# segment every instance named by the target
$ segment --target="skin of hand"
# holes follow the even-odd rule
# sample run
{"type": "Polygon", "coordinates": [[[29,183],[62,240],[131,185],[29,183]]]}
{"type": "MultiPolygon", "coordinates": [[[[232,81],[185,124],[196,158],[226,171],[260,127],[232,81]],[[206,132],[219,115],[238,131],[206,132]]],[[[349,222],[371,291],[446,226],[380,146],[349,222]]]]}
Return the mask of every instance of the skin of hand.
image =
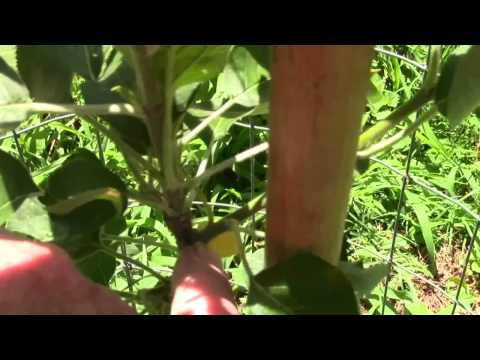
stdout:
{"type": "Polygon", "coordinates": [[[232,290],[225,273],[222,269],[221,261],[219,257],[208,249],[202,243],[198,243],[192,246],[185,247],[182,251],[175,268],[172,278],[173,299],[171,309],[171,315],[238,315],[239,313],[236,307],[232,290]]]}
{"type": "MultiPolygon", "coordinates": [[[[0,230],[0,314],[35,315],[133,315],[137,313],[116,295],[107,289],[88,280],[78,271],[70,258],[63,250],[54,245],[26,240],[0,230]]],[[[171,314],[177,315],[234,315],[238,314],[229,282],[222,268],[220,258],[201,244],[183,248],[172,278],[173,298],[171,314]]]]}
{"type": "Polygon", "coordinates": [[[77,271],[73,262],[63,250],[53,245],[24,240],[0,230],[0,314],[33,315],[135,315],[135,311],[116,295],[107,289],[90,281],[77,271]]]}

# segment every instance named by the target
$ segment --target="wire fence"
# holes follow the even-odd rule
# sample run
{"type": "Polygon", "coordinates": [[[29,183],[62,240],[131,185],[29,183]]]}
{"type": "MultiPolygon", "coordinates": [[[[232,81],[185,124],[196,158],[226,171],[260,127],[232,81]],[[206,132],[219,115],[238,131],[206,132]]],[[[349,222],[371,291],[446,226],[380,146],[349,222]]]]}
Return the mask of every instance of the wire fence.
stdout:
{"type": "MultiPolygon", "coordinates": [[[[466,204],[440,191],[426,181],[410,174],[412,157],[417,145],[416,132],[411,135],[411,141],[403,172],[384,161],[375,157],[369,159],[380,164],[393,173],[401,177],[402,181],[401,189],[397,204],[397,208],[393,228],[393,234],[388,257],[383,257],[379,254],[371,253],[375,257],[387,262],[389,268],[384,287],[381,310],[381,315],[385,314],[385,310],[389,299],[388,294],[390,282],[395,271],[402,271],[420,279],[431,287],[442,293],[452,304],[452,316],[456,313],[457,307],[461,307],[467,313],[472,313],[467,306],[458,300],[464,283],[471,255],[477,240],[477,235],[480,225],[480,215],[471,210],[466,204]],[[441,286],[401,265],[395,260],[396,250],[396,241],[399,234],[399,225],[406,203],[406,193],[407,187],[418,186],[430,193],[443,199],[460,208],[475,220],[476,224],[470,240],[462,267],[460,280],[454,297],[448,294],[441,286]]],[[[13,138],[18,154],[19,159],[24,165],[28,169],[22,147],[19,141],[19,136],[48,125],[54,122],[69,120],[75,118],[74,114],[66,115],[48,118],[40,123],[17,131],[13,130],[8,134],[0,137],[0,142],[9,138],[13,138]]],[[[427,70],[426,65],[407,58],[394,52],[376,47],[376,51],[385,55],[394,57],[420,69],[426,74],[427,70]]],[[[254,131],[269,131],[269,127],[256,126],[251,119],[249,125],[238,121],[233,125],[249,129],[250,145],[254,147],[254,131]]],[[[253,200],[255,189],[255,161],[253,157],[250,161],[250,196],[253,200]]],[[[133,281],[131,275],[131,264],[124,260],[124,265],[129,291],[133,292],[133,281]]],[[[240,208],[240,206],[215,202],[193,202],[194,205],[207,205],[228,208],[240,208]]],[[[105,162],[101,135],[96,131],[99,157],[101,161],[105,162]]],[[[251,216],[252,234],[255,234],[255,215],[251,216]]],[[[123,257],[127,257],[126,249],[124,245],[121,249],[123,257]]],[[[359,244],[358,247],[368,251],[369,249],[359,244]]]]}

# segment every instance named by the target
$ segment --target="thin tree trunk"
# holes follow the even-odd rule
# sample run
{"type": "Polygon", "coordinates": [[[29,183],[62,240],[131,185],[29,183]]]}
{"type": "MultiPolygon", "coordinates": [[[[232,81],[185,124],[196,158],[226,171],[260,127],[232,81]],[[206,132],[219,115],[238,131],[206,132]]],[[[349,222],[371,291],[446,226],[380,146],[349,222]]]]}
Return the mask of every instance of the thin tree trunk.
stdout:
{"type": "Polygon", "coordinates": [[[275,46],[273,64],[273,88],[271,104],[271,138],[269,151],[267,264],[272,265],[290,256],[299,250],[308,250],[334,265],[338,263],[341,249],[349,192],[351,188],[357,143],[362,116],[365,107],[370,63],[373,53],[373,46],[275,46]]]}

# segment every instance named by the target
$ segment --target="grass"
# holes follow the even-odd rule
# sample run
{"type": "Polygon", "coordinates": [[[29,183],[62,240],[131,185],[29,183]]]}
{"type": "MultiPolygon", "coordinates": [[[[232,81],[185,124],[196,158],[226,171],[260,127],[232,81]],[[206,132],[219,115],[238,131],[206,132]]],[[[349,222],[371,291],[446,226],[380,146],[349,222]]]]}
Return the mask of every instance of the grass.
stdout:
{"type": "MultiPolygon", "coordinates": [[[[411,181],[406,192],[406,205],[401,213],[394,261],[398,264],[390,284],[389,305],[386,312],[422,314],[447,312],[452,308],[442,289],[451,297],[456,297],[451,287],[452,283],[458,283],[467,247],[476,221],[467,213],[446,199],[423,189],[411,181]],[[420,301],[424,306],[413,306],[420,301]]],[[[406,159],[408,154],[409,141],[403,141],[390,152],[379,157],[383,163],[374,163],[367,172],[356,177],[352,191],[350,209],[347,219],[347,233],[350,259],[368,264],[376,263],[381,259],[387,259],[390,249],[397,206],[402,184],[402,177],[386,168],[385,164],[404,173],[406,159]]],[[[478,118],[471,116],[458,128],[450,129],[446,120],[438,117],[420,128],[417,134],[418,144],[412,158],[410,174],[423,180],[447,196],[461,201],[476,213],[478,207],[478,184],[476,180],[478,168],[477,148],[478,118]]],[[[368,120],[374,121],[393,108],[398,96],[400,103],[407,98],[412,88],[418,87],[419,72],[410,65],[379,54],[372,66],[382,69],[376,79],[386,99],[370,97],[367,113],[368,120]]],[[[473,279],[464,288],[459,299],[472,312],[478,311],[474,301],[478,291],[478,257],[474,256],[466,272],[473,279]]],[[[370,297],[364,301],[365,310],[374,314],[379,313],[383,296],[383,284],[380,284],[370,297]]],[[[424,64],[426,52],[418,47],[396,47],[394,51],[424,64]]],[[[479,253],[477,245],[473,254],[479,253]]]]}
{"type": "MultiPolygon", "coordinates": [[[[446,120],[438,116],[418,130],[416,136],[418,143],[412,157],[410,174],[447,196],[432,193],[411,181],[406,190],[406,203],[400,215],[392,275],[385,314],[442,314],[452,312],[451,298],[455,298],[467,247],[475,226],[475,220],[469,213],[452,203],[449,198],[456,199],[477,214],[480,205],[479,162],[480,120],[473,115],[455,129],[451,129],[446,120]]],[[[162,213],[132,201],[125,214],[125,220],[118,237],[106,237],[103,241],[115,243],[120,257],[110,287],[136,305],[138,311],[146,313],[168,313],[168,283],[177,255],[174,238],[164,224],[162,213]]],[[[388,261],[403,176],[395,172],[404,172],[410,141],[406,139],[395,146],[391,152],[379,155],[366,172],[355,176],[345,230],[347,256],[350,261],[362,263],[366,267],[388,261]]],[[[193,206],[195,222],[199,227],[210,218],[224,216],[266,190],[266,155],[262,154],[253,160],[239,164],[211,178],[201,189],[193,206]]],[[[99,154],[98,136],[91,126],[76,118],[50,124],[19,136],[19,141],[26,164],[39,182],[75,148],[84,147],[99,154]]],[[[423,70],[418,66],[384,53],[377,53],[372,65],[372,80],[375,90],[370,93],[363,121],[365,127],[376,122],[409,98],[421,85],[423,70]]],[[[241,118],[240,124],[234,125],[220,138],[212,140],[206,132],[183,148],[182,163],[194,175],[203,159],[208,161],[208,166],[222,161],[251,146],[268,140],[268,123],[265,116],[241,118]],[[250,122],[260,129],[250,130],[250,122]]],[[[480,247],[478,243],[474,248],[467,270],[467,277],[459,298],[464,307],[457,307],[457,313],[479,313],[480,269],[480,247]]],[[[251,219],[244,224],[242,236],[253,270],[260,271],[262,265],[265,224],[265,216],[257,213],[254,226],[251,219]]],[[[102,137],[101,142],[106,165],[130,184],[134,183],[122,156],[112,142],[102,137]]],[[[224,266],[229,274],[239,304],[244,303],[247,292],[247,278],[238,258],[224,258],[224,266]]],[[[422,64],[426,63],[427,47],[407,45],[381,47],[422,64]]],[[[384,286],[382,282],[361,303],[363,313],[381,314],[384,286]]],[[[20,155],[13,138],[1,141],[1,148],[20,155]]],[[[45,119],[34,116],[21,127],[31,126],[45,119]]],[[[81,80],[77,79],[74,89],[75,99],[81,104],[81,95],[77,90],[81,80]]],[[[448,45],[444,52],[447,57],[454,47],[448,45]]]]}

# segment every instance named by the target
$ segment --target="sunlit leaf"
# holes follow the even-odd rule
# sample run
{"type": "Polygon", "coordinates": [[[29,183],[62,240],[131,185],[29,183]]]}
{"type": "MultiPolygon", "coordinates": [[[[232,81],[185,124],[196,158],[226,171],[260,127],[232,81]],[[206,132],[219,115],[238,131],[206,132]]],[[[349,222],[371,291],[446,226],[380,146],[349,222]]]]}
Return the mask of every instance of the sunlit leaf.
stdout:
{"type": "Polygon", "coordinates": [[[384,264],[380,264],[374,265],[366,269],[354,264],[347,262],[340,262],[339,268],[342,270],[345,275],[349,280],[358,296],[361,297],[368,296],[375,287],[379,284],[381,280],[387,276],[388,272],[388,265],[384,264]]]}
{"type": "Polygon", "coordinates": [[[28,117],[28,111],[25,109],[8,107],[12,104],[25,103],[30,102],[28,90],[13,68],[0,56],[0,133],[3,133],[4,131],[13,129],[28,117]]]}
{"type": "Polygon", "coordinates": [[[424,202],[419,196],[414,194],[411,192],[407,192],[408,203],[412,208],[419,222],[420,227],[427,250],[429,257],[430,265],[433,272],[435,274],[437,273],[436,262],[436,250],[435,243],[432,230],[433,225],[430,220],[429,216],[429,212],[427,207],[424,202]]]}
{"type": "Polygon", "coordinates": [[[251,285],[248,301],[249,313],[262,314],[278,314],[283,313],[290,308],[294,314],[358,314],[357,301],[352,287],[342,271],[314,255],[309,253],[300,253],[285,261],[264,270],[255,276],[256,281],[268,292],[269,296],[258,290],[255,286],[251,285]]]}
{"type": "Polygon", "coordinates": [[[438,85],[436,90],[435,101],[441,113],[448,118],[452,126],[456,126],[473,111],[480,106],[480,45],[466,45],[460,47],[453,53],[449,57],[442,70],[438,85]]]}
{"type": "Polygon", "coordinates": [[[39,191],[29,174],[27,170],[19,161],[4,151],[0,150],[0,225],[4,224],[9,218],[23,202],[26,198],[39,191]]]}

